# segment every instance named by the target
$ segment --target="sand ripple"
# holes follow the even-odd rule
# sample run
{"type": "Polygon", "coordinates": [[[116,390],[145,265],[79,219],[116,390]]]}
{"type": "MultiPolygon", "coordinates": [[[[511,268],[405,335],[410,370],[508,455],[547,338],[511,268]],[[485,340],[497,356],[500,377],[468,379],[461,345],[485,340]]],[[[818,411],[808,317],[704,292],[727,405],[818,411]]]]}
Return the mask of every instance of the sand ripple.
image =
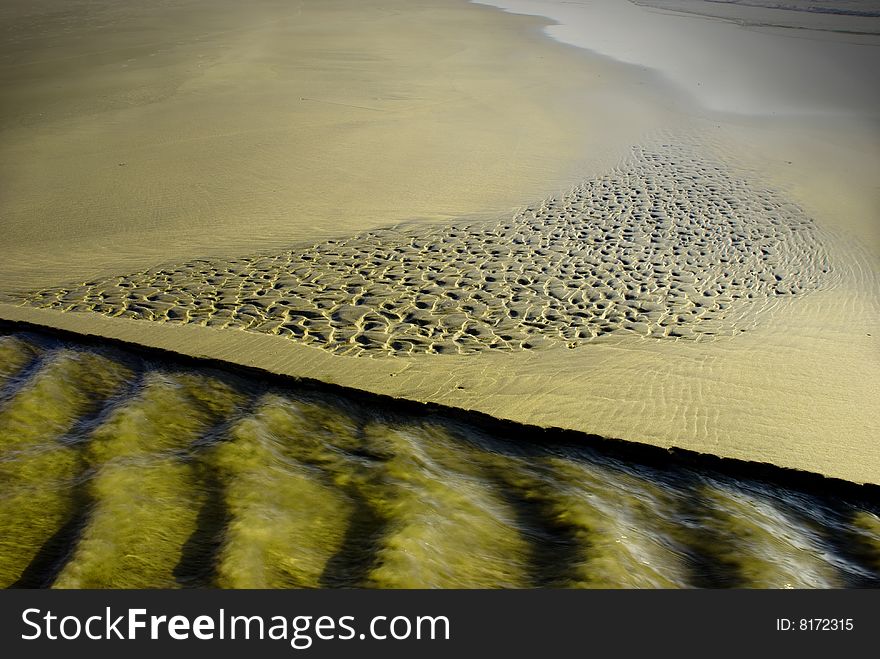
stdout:
{"type": "Polygon", "coordinates": [[[707,156],[697,144],[671,140],[666,143],[634,148],[630,159],[609,174],[586,182],[561,198],[548,201],[502,222],[390,228],[274,253],[231,259],[196,260],[66,287],[33,291],[17,296],[25,304],[68,311],[82,311],[169,323],[189,323],[281,335],[340,354],[468,353],[484,350],[523,350],[564,344],[572,348],[613,332],[672,339],[702,339],[749,330],[759,321],[760,312],[777,299],[817,290],[830,268],[813,220],[781,194],[756,184],[749,176],[707,156]]]}

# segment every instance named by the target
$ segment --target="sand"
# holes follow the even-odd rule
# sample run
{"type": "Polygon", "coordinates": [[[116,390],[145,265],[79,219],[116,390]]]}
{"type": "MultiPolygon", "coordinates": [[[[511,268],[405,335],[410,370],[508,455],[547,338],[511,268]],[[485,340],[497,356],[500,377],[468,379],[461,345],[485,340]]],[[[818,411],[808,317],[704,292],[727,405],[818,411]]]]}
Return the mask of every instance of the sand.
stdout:
{"type": "MultiPolygon", "coordinates": [[[[344,66],[308,39],[297,56],[314,55],[298,74],[280,66],[293,55],[259,28],[237,32],[242,44],[268,43],[247,69],[240,58],[211,69],[235,77],[207,80],[136,108],[112,110],[127,136],[157,149],[136,175],[126,158],[111,171],[143,181],[171,181],[155,221],[137,217],[155,206],[120,214],[119,199],[134,203],[131,186],[106,195],[73,180],[81,173],[103,186],[110,180],[87,160],[114,142],[87,151],[69,123],[44,132],[9,112],[0,148],[26,165],[3,178],[16,193],[6,200],[9,238],[0,317],[95,334],[418,401],[442,403],[511,420],[812,471],[858,482],[880,483],[879,423],[874,413],[880,382],[877,193],[873,176],[880,164],[873,107],[863,107],[864,96],[846,96],[847,110],[821,106],[822,76],[816,78],[815,115],[776,117],[772,96],[764,113],[738,114],[692,103],[659,74],[555,43],[539,34],[546,21],[456,2],[426,2],[404,16],[385,11],[367,25],[400,46],[369,72],[344,66]],[[283,125],[273,103],[299,99],[299,75],[318,66],[325,89],[377,88],[380,72],[396,71],[396,85],[424,85],[449,102],[440,113],[449,132],[436,132],[438,116],[410,110],[357,125],[364,140],[348,139],[353,116],[332,108],[307,111],[324,125],[322,156],[336,167],[292,167],[312,133],[274,133],[270,140],[253,125],[283,125]],[[429,30],[416,51],[435,63],[439,52],[456,52],[441,69],[403,55],[413,30],[429,30]],[[159,118],[188,118],[195,139],[165,138],[159,118]],[[31,169],[69,150],[61,185],[31,169]],[[196,213],[187,200],[207,178],[212,178],[210,202],[196,213]],[[283,69],[255,96],[249,90],[265,71],[265,57],[283,69]],[[206,111],[233,97],[239,102],[193,122],[193,107],[206,111]],[[227,121],[250,122],[248,132],[210,132],[227,121]],[[59,195],[53,202],[36,204],[28,186],[59,195]],[[466,103],[449,90],[449,79],[469,90],[466,103]],[[178,170],[195,149],[200,160],[191,170],[178,170]],[[364,186],[351,190],[352,170],[364,186]],[[524,65],[509,65],[515,51],[524,65]],[[438,138],[446,151],[429,148],[438,138]],[[407,147],[377,150],[377,144],[407,147]]],[[[306,3],[301,20],[314,31],[325,9],[306,3]]],[[[332,6],[343,13],[321,25],[347,35],[344,6],[332,6]]],[[[231,45],[218,37],[209,44],[221,50],[231,45]]]]}
{"type": "Polygon", "coordinates": [[[0,265],[0,283],[6,286],[50,285],[64,279],[117,273],[167,260],[243,253],[273,245],[283,247],[400,222],[489,216],[570,187],[588,173],[612,165],[629,144],[657,123],[652,114],[634,105],[621,123],[619,95],[637,82],[610,62],[588,64],[578,51],[557,48],[539,33],[544,20],[516,18],[458,0],[305,1],[259,0],[252,2],[192,0],[181,3],[44,1],[3,3],[0,24],[9,27],[0,46],[0,82],[5,90],[0,120],[0,194],[4,255],[0,265]]]}
{"type": "Polygon", "coordinates": [[[573,349],[601,336],[624,332],[657,338],[703,338],[748,331],[764,308],[789,296],[800,296],[821,287],[834,276],[814,221],[783,197],[745,179],[723,163],[705,158],[697,147],[672,134],[661,143],[636,149],[632,157],[610,174],[584,183],[562,199],[549,201],[499,224],[435,225],[368,233],[298,249],[231,260],[190,262],[92,282],[77,287],[45,289],[20,296],[26,304],[60,311],[97,312],[113,317],[246,330],[282,336],[344,355],[473,353],[488,350],[526,350],[564,346],[573,349]]]}

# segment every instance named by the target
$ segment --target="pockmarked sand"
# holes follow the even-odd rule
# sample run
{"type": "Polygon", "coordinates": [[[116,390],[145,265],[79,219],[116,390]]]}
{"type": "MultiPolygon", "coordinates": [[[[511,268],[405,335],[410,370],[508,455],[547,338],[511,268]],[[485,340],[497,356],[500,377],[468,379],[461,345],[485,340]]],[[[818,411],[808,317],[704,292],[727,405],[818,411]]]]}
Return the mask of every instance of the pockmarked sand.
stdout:
{"type": "MultiPolygon", "coordinates": [[[[757,192],[728,172],[699,160],[694,168],[712,184],[712,171],[725,171],[734,191],[701,186],[658,194],[665,204],[654,210],[630,203],[633,215],[606,238],[616,250],[603,262],[602,236],[582,243],[580,257],[556,253],[529,227],[549,225],[551,240],[601,227],[607,212],[572,209],[579,192],[481,234],[498,241],[483,261],[451,274],[431,267],[433,252],[453,252],[458,231],[416,232],[388,259],[375,233],[274,256],[225,262],[221,273],[213,261],[178,265],[79,286],[24,293],[15,303],[0,305],[2,316],[209,357],[413,400],[438,402],[530,424],[565,428],[740,459],[756,460],[851,480],[878,483],[880,453],[874,412],[878,373],[873,321],[878,316],[878,280],[868,249],[822,229],[804,209],[758,187],[757,192]],[[371,254],[396,284],[387,298],[376,294],[384,282],[353,254],[371,254]],[[467,278],[498,286],[485,296],[497,306],[478,307],[467,278]],[[539,299],[538,314],[520,316],[517,304],[539,299]],[[707,212],[716,221],[701,229],[687,219],[707,212]],[[593,261],[596,275],[587,270],[579,280],[576,264],[593,261]],[[690,195],[699,201],[699,214],[682,202],[690,195]],[[733,203],[744,211],[733,216],[727,204],[733,203]],[[371,318],[397,319],[375,326],[371,318]],[[314,258],[291,262],[295,253],[314,258]]],[[[467,239],[460,243],[461,263],[468,264],[467,239]]],[[[613,188],[597,201],[616,204],[613,188]]]]}
{"type": "MultiPolygon", "coordinates": [[[[237,189],[236,203],[194,215],[184,201],[197,176],[177,171],[179,212],[160,241],[142,224],[105,206],[94,216],[120,226],[111,259],[84,245],[101,233],[84,212],[69,224],[23,196],[18,199],[46,240],[25,240],[27,222],[9,221],[13,231],[0,317],[129,341],[398,397],[476,410],[506,419],[807,470],[859,482],[880,483],[880,421],[875,413],[880,378],[876,325],[880,310],[875,170],[880,162],[868,116],[818,115],[811,118],[725,115],[685,106],[651,74],[539,38],[540,21],[455,2],[418,4],[492,26],[487,42],[532,62],[522,70],[479,61],[482,50],[463,49],[468,71],[498,76],[512,96],[482,97],[448,118],[456,140],[446,161],[425,150],[423,161],[340,143],[334,163],[350,148],[365,155],[362,171],[397,192],[398,206],[383,214],[366,193],[341,210],[334,205],[352,178],[337,170],[324,179],[327,205],[302,214],[295,187],[312,175],[288,168],[289,189],[263,188],[263,175],[237,189]],[[474,147],[471,121],[499,114],[521,119],[516,129],[498,123],[498,141],[476,150],[490,162],[514,160],[531,163],[520,178],[483,167],[478,176],[457,162],[474,147]],[[412,197],[417,162],[437,163],[429,187],[462,205],[436,223],[437,196],[419,202],[412,197]],[[513,103],[532,75],[545,75],[541,93],[513,103]],[[284,210],[275,221],[264,223],[260,203],[284,210]],[[193,224],[204,230],[198,240],[177,242],[193,224]],[[43,268],[47,255],[65,253],[51,267],[43,268]],[[565,187],[568,193],[545,196],[548,186],[565,187]],[[618,117],[606,113],[609,101],[617,101],[618,117]]],[[[252,160],[220,149],[204,161],[247,182],[252,160]]],[[[186,151],[182,142],[149,165],[154,175],[186,151]]],[[[407,59],[412,82],[436,69],[407,59]]],[[[461,33],[446,29],[430,33],[442,47],[461,33]]],[[[275,121],[270,106],[249,116],[275,121]]],[[[377,71],[401,65],[397,51],[377,71]]],[[[224,121],[236,115],[234,104],[217,113],[224,121]]],[[[67,187],[68,209],[81,198],[67,187]]],[[[195,98],[175,92],[168,104],[195,98]]],[[[324,136],[345,134],[335,122],[324,136]]],[[[399,115],[385,127],[409,125],[399,115]]],[[[155,125],[144,132],[161,144],[155,125]]],[[[423,121],[417,135],[434,134],[423,121]]],[[[69,133],[45,153],[56,153],[69,133]]]]}
{"type": "Polygon", "coordinates": [[[663,142],[635,149],[631,158],[610,174],[584,183],[569,194],[498,223],[427,226],[371,232],[307,247],[237,259],[193,261],[68,287],[46,289],[18,296],[27,304],[61,311],[96,312],[115,317],[240,329],[283,336],[341,354],[471,353],[486,350],[521,350],[564,345],[571,349],[599,337],[623,331],[647,337],[702,338],[744,332],[755,324],[757,314],[778,299],[812,292],[831,279],[831,267],[814,221],[797,206],[671,134],[663,142]]]}

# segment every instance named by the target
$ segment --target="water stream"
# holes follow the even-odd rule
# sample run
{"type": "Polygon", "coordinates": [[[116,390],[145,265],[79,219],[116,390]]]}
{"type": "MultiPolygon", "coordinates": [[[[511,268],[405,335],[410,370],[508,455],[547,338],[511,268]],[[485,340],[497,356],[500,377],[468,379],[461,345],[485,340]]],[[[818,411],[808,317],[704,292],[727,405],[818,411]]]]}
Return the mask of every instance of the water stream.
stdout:
{"type": "Polygon", "coordinates": [[[783,470],[733,465],[559,431],[544,431],[455,412],[191,362],[142,351],[7,327],[0,335],[0,584],[10,587],[105,588],[180,587],[282,588],[295,587],[467,588],[573,587],[880,587],[880,500],[876,489],[792,474],[783,470]]]}

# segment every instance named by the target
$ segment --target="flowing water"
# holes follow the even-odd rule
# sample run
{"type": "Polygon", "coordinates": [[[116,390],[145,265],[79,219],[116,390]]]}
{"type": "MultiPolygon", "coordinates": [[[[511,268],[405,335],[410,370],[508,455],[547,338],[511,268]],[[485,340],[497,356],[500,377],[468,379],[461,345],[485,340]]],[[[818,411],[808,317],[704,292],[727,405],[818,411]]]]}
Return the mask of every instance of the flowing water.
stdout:
{"type": "Polygon", "coordinates": [[[296,587],[467,588],[569,587],[880,587],[880,499],[877,489],[651,449],[560,431],[544,431],[451,411],[175,359],[167,356],[10,328],[0,333],[0,582],[5,586],[75,588],[199,587],[264,588],[296,587]]]}

